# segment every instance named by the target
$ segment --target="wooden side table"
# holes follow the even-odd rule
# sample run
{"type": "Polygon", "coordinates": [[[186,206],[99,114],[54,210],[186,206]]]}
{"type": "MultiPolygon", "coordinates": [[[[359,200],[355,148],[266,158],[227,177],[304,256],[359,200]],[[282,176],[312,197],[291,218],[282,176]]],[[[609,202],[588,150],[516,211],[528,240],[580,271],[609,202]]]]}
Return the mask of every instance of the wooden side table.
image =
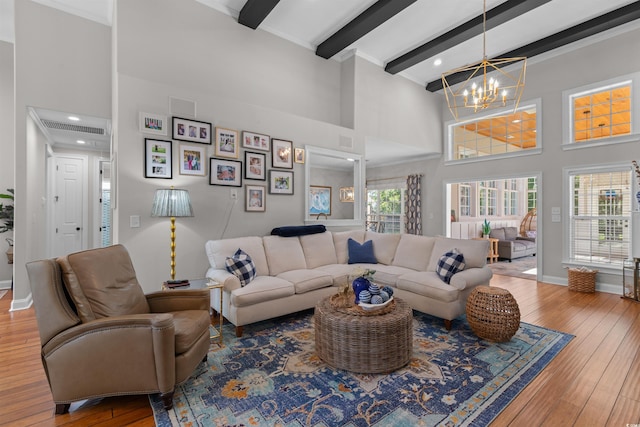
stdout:
{"type": "Polygon", "coordinates": [[[489,263],[497,262],[498,260],[498,245],[499,239],[495,238],[483,238],[485,237],[480,238],[476,237],[478,238],[473,238],[473,240],[489,240],[490,244],[489,251],[487,258],[489,259],[489,263]]]}

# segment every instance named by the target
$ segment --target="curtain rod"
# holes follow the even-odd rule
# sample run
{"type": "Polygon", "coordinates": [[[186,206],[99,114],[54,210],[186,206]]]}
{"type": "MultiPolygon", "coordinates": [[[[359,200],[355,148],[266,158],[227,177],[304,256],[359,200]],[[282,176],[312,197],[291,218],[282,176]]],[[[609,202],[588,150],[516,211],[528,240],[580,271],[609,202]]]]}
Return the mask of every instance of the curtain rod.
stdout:
{"type": "MultiPolygon", "coordinates": [[[[367,183],[371,182],[371,183],[375,182],[391,180],[406,179],[411,175],[406,175],[404,176],[391,177],[387,178],[375,179],[368,180],[366,181],[367,183]]],[[[414,174],[417,175],[420,177],[422,177],[425,175],[421,174],[414,174]]]]}

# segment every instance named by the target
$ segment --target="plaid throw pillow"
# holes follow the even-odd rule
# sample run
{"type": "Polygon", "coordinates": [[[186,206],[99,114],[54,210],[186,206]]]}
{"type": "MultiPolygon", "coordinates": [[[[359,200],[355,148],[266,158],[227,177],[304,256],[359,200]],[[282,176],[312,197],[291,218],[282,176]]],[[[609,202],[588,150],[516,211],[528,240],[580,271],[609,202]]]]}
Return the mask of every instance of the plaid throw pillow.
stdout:
{"type": "Polygon", "coordinates": [[[232,257],[227,257],[225,261],[225,269],[239,278],[242,287],[243,287],[250,283],[256,276],[256,268],[250,256],[239,248],[232,257]]]}
{"type": "Polygon", "coordinates": [[[437,265],[436,272],[441,279],[446,283],[449,284],[452,276],[465,268],[464,256],[460,253],[455,248],[447,252],[442,256],[440,258],[437,265]]]}

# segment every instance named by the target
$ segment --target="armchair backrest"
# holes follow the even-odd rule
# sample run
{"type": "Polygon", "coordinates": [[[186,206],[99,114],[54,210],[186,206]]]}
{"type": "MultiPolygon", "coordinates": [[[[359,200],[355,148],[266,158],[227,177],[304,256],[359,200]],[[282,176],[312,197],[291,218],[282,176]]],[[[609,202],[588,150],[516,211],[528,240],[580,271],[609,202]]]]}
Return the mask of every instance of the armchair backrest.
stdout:
{"type": "Polygon", "coordinates": [[[77,252],[58,258],[57,262],[62,270],[62,278],[82,322],[86,322],[100,318],[130,314],[142,314],[151,312],[143,291],[137,279],[133,265],[128,252],[124,246],[120,245],[113,246],[77,252]]]}
{"type": "Polygon", "coordinates": [[[29,262],[26,266],[28,272],[41,342],[43,346],[51,339],[63,331],[81,323],[80,319],[74,311],[67,297],[62,280],[60,268],[54,259],[29,262]]]}

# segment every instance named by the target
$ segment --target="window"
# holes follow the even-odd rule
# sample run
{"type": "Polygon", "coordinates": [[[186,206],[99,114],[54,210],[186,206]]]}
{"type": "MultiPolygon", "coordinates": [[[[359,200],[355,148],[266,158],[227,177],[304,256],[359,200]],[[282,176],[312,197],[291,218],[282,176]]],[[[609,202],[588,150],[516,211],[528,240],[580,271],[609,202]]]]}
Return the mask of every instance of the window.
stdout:
{"type": "Polygon", "coordinates": [[[503,195],[504,215],[507,216],[517,215],[517,207],[518,197],[517,184],[517,180],[513,179],[505,180],[503,184],[504,186],[503,195]]]}
{"type": "Polygon", "coordinates": [[[536,178],[527,178],[527,211],[529,212],[533,209],[537,209],[537,189],[536,178]]]}
{"type": "Polygon", "coordinates": [[[563,149],[578,149],[598,145],[632,141],[637,139],[637,131],[633,132],[640,119],[640,95],[634,88],[640,79],[640,73],[635,73],[565,91],[563,93],[563,149]]]}
{"type": "Polygon", "coordinates": [[[400,233],[404,232],[404,188],[389,188],[385,189],[375,189],[367,191],[367,203],[366,226],[368,230],[384,233],[400,233]]]}
{"type": "Polygon", "coordinates": [[[452,121],[447,123],[447,161],[466,161],[489,157],[521,155],[539,152],[540,143],[538,139],[537,130],[538,126],[537,119],[539,108],[539,100],[520,108],[515,112],[486,115],[474,115],[472,119],[461,122],[452,121]]]}
{"type": "Polygon", "coordinates": [[[629,257],[630,251],[630,225],[632,190],[631,171],[626,167],[608,169],[593,169],[570,171],[568,175],[570,189],[572,194],[570,198],[568,247],[570,262],[604,265],[621,266],[623,260],[629,257]]]}
{"type": "Polygon", "coordinates": [[[471,216],[471,185],[468,183],[462,183],[458,185],[459,195],[459,204],[460,216],[464,216],[468,217],[471,216]]]}
{"type": "Polygon", "coordinates": [[[479,216],[493,216],[497,215],[497,195],[498,191],[496,185],[496,181],[481,181],[479,184],[479,195],[478,199],[479,207],[479,216]]]}

